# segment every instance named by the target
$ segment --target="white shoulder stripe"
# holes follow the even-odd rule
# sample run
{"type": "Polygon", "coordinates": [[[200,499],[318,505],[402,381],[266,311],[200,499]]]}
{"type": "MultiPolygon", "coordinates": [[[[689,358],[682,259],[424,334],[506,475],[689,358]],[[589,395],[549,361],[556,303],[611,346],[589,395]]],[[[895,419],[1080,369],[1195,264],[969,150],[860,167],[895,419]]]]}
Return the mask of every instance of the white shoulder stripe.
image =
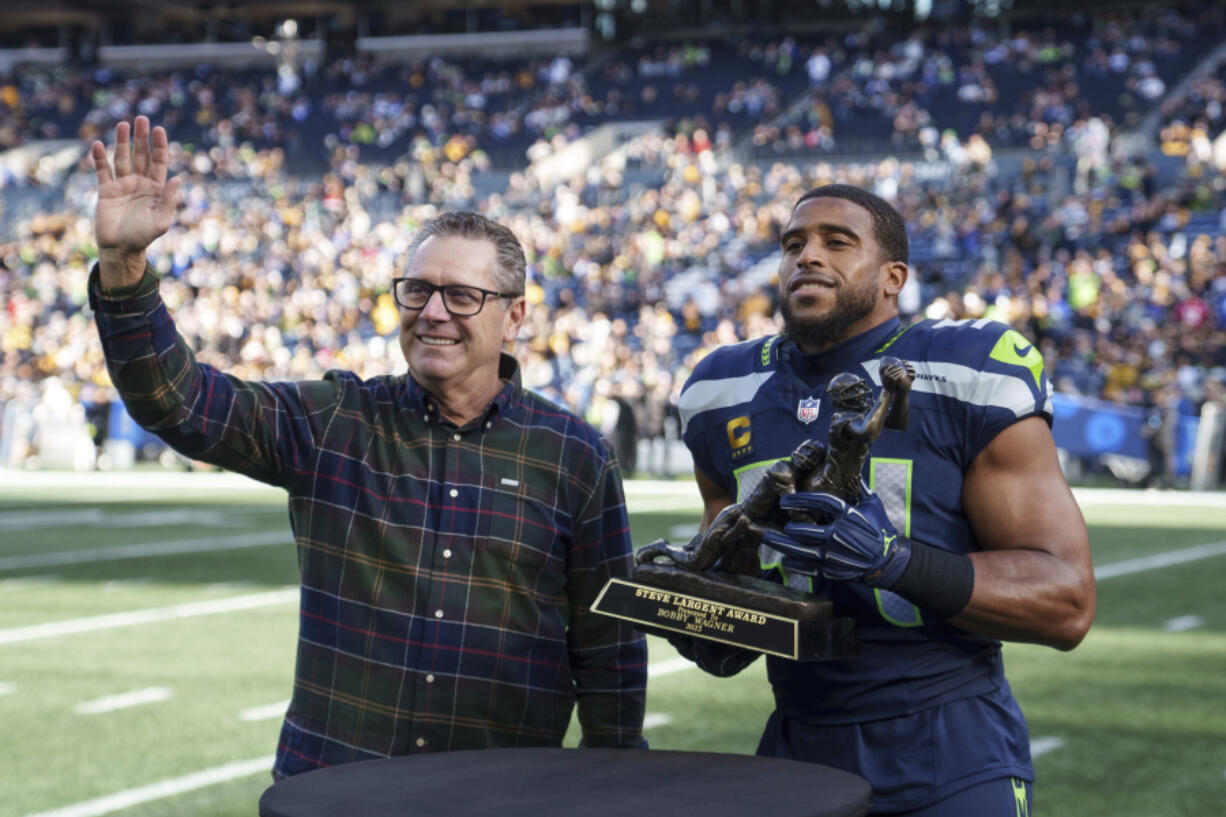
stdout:
{"type": "Polygon", "coordinates": [[[982,329],[986,327],[999,322],[993,319],[985,318],[977,319],[941,319],[934,323],[930,328],[937,329],[964,326],[969,326],[974,329],[982,329]]]}
{"type": "Polygon", "coordinates": [[[699,413],[749,403],[763,383],[773,376],[773,371],[753,372],[744,376],[701,381],[692,385],[681,394],[678,404],[683,435],[690,420],[699,413]]]}
{"type": "MultiPolygon", "coordinates": [[[[1016,417],[1035,412],[1035,399],[1031,390],[1019,378],[1008,375],[981,371],[965,365],[950,363],[911,361],[916,370],[916,378],[912,386],[913,391],[950,397],[976,406],[1002,408],[1013,412],[1016,417]]],[[[864,361],[864,367],[877,386],[881,385],[879,359],[864,361]]],[[[1050,414],[1050,385],[1044,407],[1050,414]]]]}

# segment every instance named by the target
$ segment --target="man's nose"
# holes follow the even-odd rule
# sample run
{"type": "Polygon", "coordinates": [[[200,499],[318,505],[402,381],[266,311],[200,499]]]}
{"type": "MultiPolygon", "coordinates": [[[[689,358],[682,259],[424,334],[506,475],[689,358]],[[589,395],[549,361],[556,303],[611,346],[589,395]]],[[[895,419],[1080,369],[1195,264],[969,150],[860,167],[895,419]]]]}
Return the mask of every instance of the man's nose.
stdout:
{"type": "Polygon", "coordinates": [[[798,258],[798,264],[802,266],[816,265],[820,266],[825,263],[821,253],[820,241],[811,240],[806,242],[804,247],[798,258]]]}
{"type": "Polygon", "coordinates": [[[439,289],[432,292],[423,306],[420,311],[421,316],[433,321],[445,321],[450,319],[451,315],[446,309],[443,300],[443,291],[439,289]]]}

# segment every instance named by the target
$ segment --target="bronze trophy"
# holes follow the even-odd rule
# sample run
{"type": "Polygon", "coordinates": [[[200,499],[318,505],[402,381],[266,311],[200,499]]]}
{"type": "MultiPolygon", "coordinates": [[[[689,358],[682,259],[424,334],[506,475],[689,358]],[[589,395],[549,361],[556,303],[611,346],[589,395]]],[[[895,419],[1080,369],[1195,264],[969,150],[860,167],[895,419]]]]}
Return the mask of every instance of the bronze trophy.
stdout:
{"type": "Polygon", "coordinates": [[[883,388],[874,400],[872,387],[862,377],[844,372],[830,380],[825,393],[836,409],[830,423],[826,445],[807,439],[789,457],[772,465],[746,499],[723,509],[710,526],[682,547],[660,539],[636,551],[633,580],[611,579],[593,605],[593,611],[632,621],[641,627],[721,642],[796,660],[814,660],[853,657],[860,651],[853,618],[837,617],[830,600],[760,578],[759,550],[768,529],[779,529],[790,520],[778,506],[779,497],[797,491],[832,493],[851,503],[858,501],[863,490],[862,471],[873,443],[885,428],[905,430],[909,412],[908,393],[915,374],[913,368],[894,357],[883,357],[879,368],[883,388]]]}

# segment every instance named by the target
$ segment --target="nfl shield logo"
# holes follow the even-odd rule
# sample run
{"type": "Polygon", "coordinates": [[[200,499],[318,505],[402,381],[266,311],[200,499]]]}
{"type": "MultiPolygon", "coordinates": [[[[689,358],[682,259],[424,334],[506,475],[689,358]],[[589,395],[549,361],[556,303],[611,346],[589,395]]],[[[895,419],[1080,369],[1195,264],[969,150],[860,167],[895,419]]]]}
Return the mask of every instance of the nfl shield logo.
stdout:
{"type": "Polygon", "coordinates": [[[818,417],[820,401],[812,397],[800,399],[798,403],[797,416],[800,421],[806,424],[813,422],[818,417]]]}

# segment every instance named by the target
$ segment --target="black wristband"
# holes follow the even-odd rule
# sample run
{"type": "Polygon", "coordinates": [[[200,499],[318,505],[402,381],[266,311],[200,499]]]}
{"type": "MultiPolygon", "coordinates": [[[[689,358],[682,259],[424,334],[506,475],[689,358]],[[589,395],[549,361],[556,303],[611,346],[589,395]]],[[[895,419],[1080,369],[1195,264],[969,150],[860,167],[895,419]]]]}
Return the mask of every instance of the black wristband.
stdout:
{"type": "Polygon", "coordinates": [[[947,551],[911,540],[911,559],[892,591],[941,618],[950,618],[961,612],[970,600],[974,584],[974,566],[968,556],[947,551]]]}

